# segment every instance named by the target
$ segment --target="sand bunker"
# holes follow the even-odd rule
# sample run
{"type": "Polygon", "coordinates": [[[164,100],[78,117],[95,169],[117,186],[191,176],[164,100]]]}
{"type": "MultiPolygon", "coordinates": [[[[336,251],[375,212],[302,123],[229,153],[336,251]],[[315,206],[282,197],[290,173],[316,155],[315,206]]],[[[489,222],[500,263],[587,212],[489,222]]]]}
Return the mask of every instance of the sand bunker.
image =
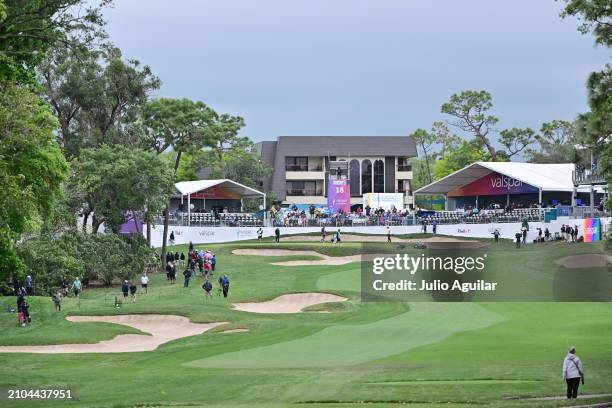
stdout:
{"type": "Polygon", "coordinates": [[[138,314],[134,315],[96,316],[70,316],[66,319],[73,322],[102,322],[119,324],[133,327],[151,335],[130,334],[119,335],[110,340],[101,341],[93,344],[71,344],[28,346],[0,346],[0,352],[23,353],[100,353],[123,352],[138,352],[155,350],[159,345],[184,337],[198,335],[218,326],[225,324],[227,322],[219,322],[202,324],[192,323],[187,317],[172,315],[138,314]]]}
{"type": "Polygon", "coordinates": [[[321,259],[316,260],[300,260],[273,262],[272,265],[285,266],[317,266],[343,265],[354,262],[361,262],[361,255],[355,255],[339,257],[333,257],[309,250],[299,251],[301,250],[268,249],[263,248],[261,249],[251,248],[253,249],[236,249],[232,251],[233,254],[238,255],[263,256],[315,256],[321,259]]]}
{"type": "Polygon", "coordinates": [[[332,294],[326,293],[316,293],[302,293],[286,294],[265,302],[241,303],[234,304],[233,307],[238,310],[256,313],[300,313],[305,308],[315,305],[325,303],[346,301],[347,298],[332,294]]]}
{"type": "Polygon", "coordinates": [[[612,255],[602,254],[583,254],[579,255],[568,256],[557,260],[554,262],[567,268],[591,268],[604,267],[612,265],[612,255]]]}

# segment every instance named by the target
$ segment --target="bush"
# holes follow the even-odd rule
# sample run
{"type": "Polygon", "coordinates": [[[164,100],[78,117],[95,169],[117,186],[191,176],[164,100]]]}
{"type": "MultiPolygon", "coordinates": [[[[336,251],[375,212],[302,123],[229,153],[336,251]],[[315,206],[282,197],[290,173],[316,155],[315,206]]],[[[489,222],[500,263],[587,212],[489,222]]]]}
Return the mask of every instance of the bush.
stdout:
{"type": "Polygon", "coordinates": [[[85,285],[93,281],[99,281],[108,286],[116,279],[132,279],[143,270],[147,261],[152,256],[152,250],[148,248],[146,241],[141,235],[134,235],[126,236],[111,234],[89,235],[78,232],[67,232],[58,237],[42,236],[24,243],[19,248],[19,252],[26,265],[27,272],[34,278],[36,294],[47,294],[61,286],[62,277],[66,276],[72,280],[79,275],[85,285]]]}

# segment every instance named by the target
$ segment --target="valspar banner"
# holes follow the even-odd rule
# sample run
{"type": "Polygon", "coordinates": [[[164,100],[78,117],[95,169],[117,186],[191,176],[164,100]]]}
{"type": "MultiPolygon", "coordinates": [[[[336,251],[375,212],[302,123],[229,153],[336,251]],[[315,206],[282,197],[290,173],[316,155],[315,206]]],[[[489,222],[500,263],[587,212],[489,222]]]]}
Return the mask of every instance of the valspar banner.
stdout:
{"type": "Polygon", "coordinates": [[[336,179],[330,176],[328,186],[328,207],[330,211],[337,213],[341,208],[345,213],[350,213],[350,188],[348,179],[336,179]]]}
{"type": "Polygon", "coordinates": [[[457,197],[483,195],[496,195],[517,194],[538,193],[538,188],[513,178],[494,172],[493,172],[475,181],[465,185],[453,191],[448,193],[448,197],[457,197]]]}
{"type": "Polygon", "coordinates": [[[377,209],[382,207],[385,210],[389,210],[393,207],[399,210],[404,208],[404,193],[367,193],[363,195],[363,204],[364,208],[368,206],[373,209],[377,209]]]}
{"type": "Polygon", "coordinates": [[[601,224],[600,219],[594,218],[588,219],[583,219],[583,232],[584,242],[594,242],[600,240],[601,228],[601,224]]]}

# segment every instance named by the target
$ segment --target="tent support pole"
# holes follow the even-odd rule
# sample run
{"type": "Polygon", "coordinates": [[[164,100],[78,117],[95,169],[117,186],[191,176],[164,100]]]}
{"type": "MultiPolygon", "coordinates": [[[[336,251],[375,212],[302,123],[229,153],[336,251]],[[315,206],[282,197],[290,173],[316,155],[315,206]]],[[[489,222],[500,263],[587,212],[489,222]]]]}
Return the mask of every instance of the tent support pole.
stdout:
{"type": "Polygon", "coordinates": [[[191,199],[190,201],[191,196],[190,194],[186,197],[188,197],[188,201],[187,199],[188,205],[188,224],[190,227],[191,216],[190,218],[191,212],[191,199]]]}

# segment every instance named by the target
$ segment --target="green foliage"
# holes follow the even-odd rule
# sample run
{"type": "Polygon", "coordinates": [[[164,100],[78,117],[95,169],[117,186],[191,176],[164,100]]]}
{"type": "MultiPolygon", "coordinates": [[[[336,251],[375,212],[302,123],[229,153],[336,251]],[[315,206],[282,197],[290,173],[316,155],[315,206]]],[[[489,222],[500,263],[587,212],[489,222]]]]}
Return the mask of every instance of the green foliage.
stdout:
{"type": "Polygon", "coordinates": [[[34,69],[42,60],[47,49],[53,44],[59,42],[64,42],[68,33],[78,30],[84,33],[84,41],[91,41],[93,37],[100,36],[103,23],[101,9],[110,4],[112,0],[104,0],[97,2],[87,2],[83,0],[1,0],[0,5],[0,80],[8,80],[23,83],[34,83],[34,69]]]}
{"type": "Polygon", "coordinates": [[[19,252],[27,267],[27,272],[32,275],[36,283],[36,293],[43,295],[48,294],[60,287],[64,275],[71,281],[78,276],[86,283],[97,281],[109,286],[115,280],[132,279],[144,269],[146,261],[151,258],[152,252],[141,235],[128,235],[124,236],[113,234],[89,235],[72,231],[68,231],[56,238],[49,235],[42,235],[35,239],[27,241],[19,247],[19,252]]]}
{"type": "Polygon", "coordinates": [[[435,177],[437,179],[444,177],[468,165],[478,161],[486,161],[490,160],[487,150],[483,148],[482,144],[477,140],[466,141],[462,140],[456,149],[447,151],[444,157],[437,161],[435,163],[433,168],[435,177]]]}
{"type": "Polygon", "coordinates": [[[505,153],[506,157],[511,157],[520,153],[535,141],[535,132],[530,128],[513,128],[500,131],[500,144],[506,148],[505,153]]]}
{"type": "Polygon", "coordinates": [[[574,123],[562,120],[553,120],[553,121],[542,124],[539,134],[534,137],[538,147],[530,147],[525,150],[525,155],[528,161],[534,163],[562,163],[570,161],[575,162],[580,162],[580,157],[574,146],[580,143],[579,139],[576,134],[576,129],[574,123]]]}
{"type": "Polygon", "coordinates": [[[133,148],[145,148],[146,142],[140,123],[140,113],[151,92],[160,87],[160,81],[152,72],[148,66],[141,66],[137,60],[124,60],[119,49],[109,44],[98,47],[92,47],[81,42],[81,38],[71,38],[68,44],[59,42],[51,49],[39,69],[39,77],[43,87],[45,96],[53,108],[60,123],[59,139],[66,155],[70,159],[79,156],[81,149],[101,146],[103,144],[127,146],[133,148]]]}
{"type": "Polygon", "coordinates": [[[141,219],[161,211],[173,191],[173,184],[172,173],[167,163],[155,153],[137,149],[129,149],[120,145],[112,146],[104,146],[94,149],[84,149],[81,153],[79,160],[74,162],[73,184],[85,199],[81,204],[83,213],[94,213],[94,232],[103,221],[106,226],[116,232],[118,228],[126,219],[126,214],[130,214],[141,219]]]}
{"type": "Polygon", "coordinates": [[[0,83],[0,183],[2,190],[0,197],[0,277],[5,277],[13,273],[19,273],[23,268],[15,254],[15,243],[25,232],[34,232],[51,213],[58,198],[61,194],[61,183],[67,178],[68,166],[60,150],[54,140],[53,132],[58,124],[45,104],[26,88],[7,83],[0,83]]]}
{"type": "Polygon", "coordinates": [[[581,22],[578,29],[581,33],[586,34],[592,32],[595,37],[596,43],[606,46],[612,45],[612,3],[608,0],[564,0],[567,4],[561,15],[562,18],[569,16],[577,17],[581,22]]]}

